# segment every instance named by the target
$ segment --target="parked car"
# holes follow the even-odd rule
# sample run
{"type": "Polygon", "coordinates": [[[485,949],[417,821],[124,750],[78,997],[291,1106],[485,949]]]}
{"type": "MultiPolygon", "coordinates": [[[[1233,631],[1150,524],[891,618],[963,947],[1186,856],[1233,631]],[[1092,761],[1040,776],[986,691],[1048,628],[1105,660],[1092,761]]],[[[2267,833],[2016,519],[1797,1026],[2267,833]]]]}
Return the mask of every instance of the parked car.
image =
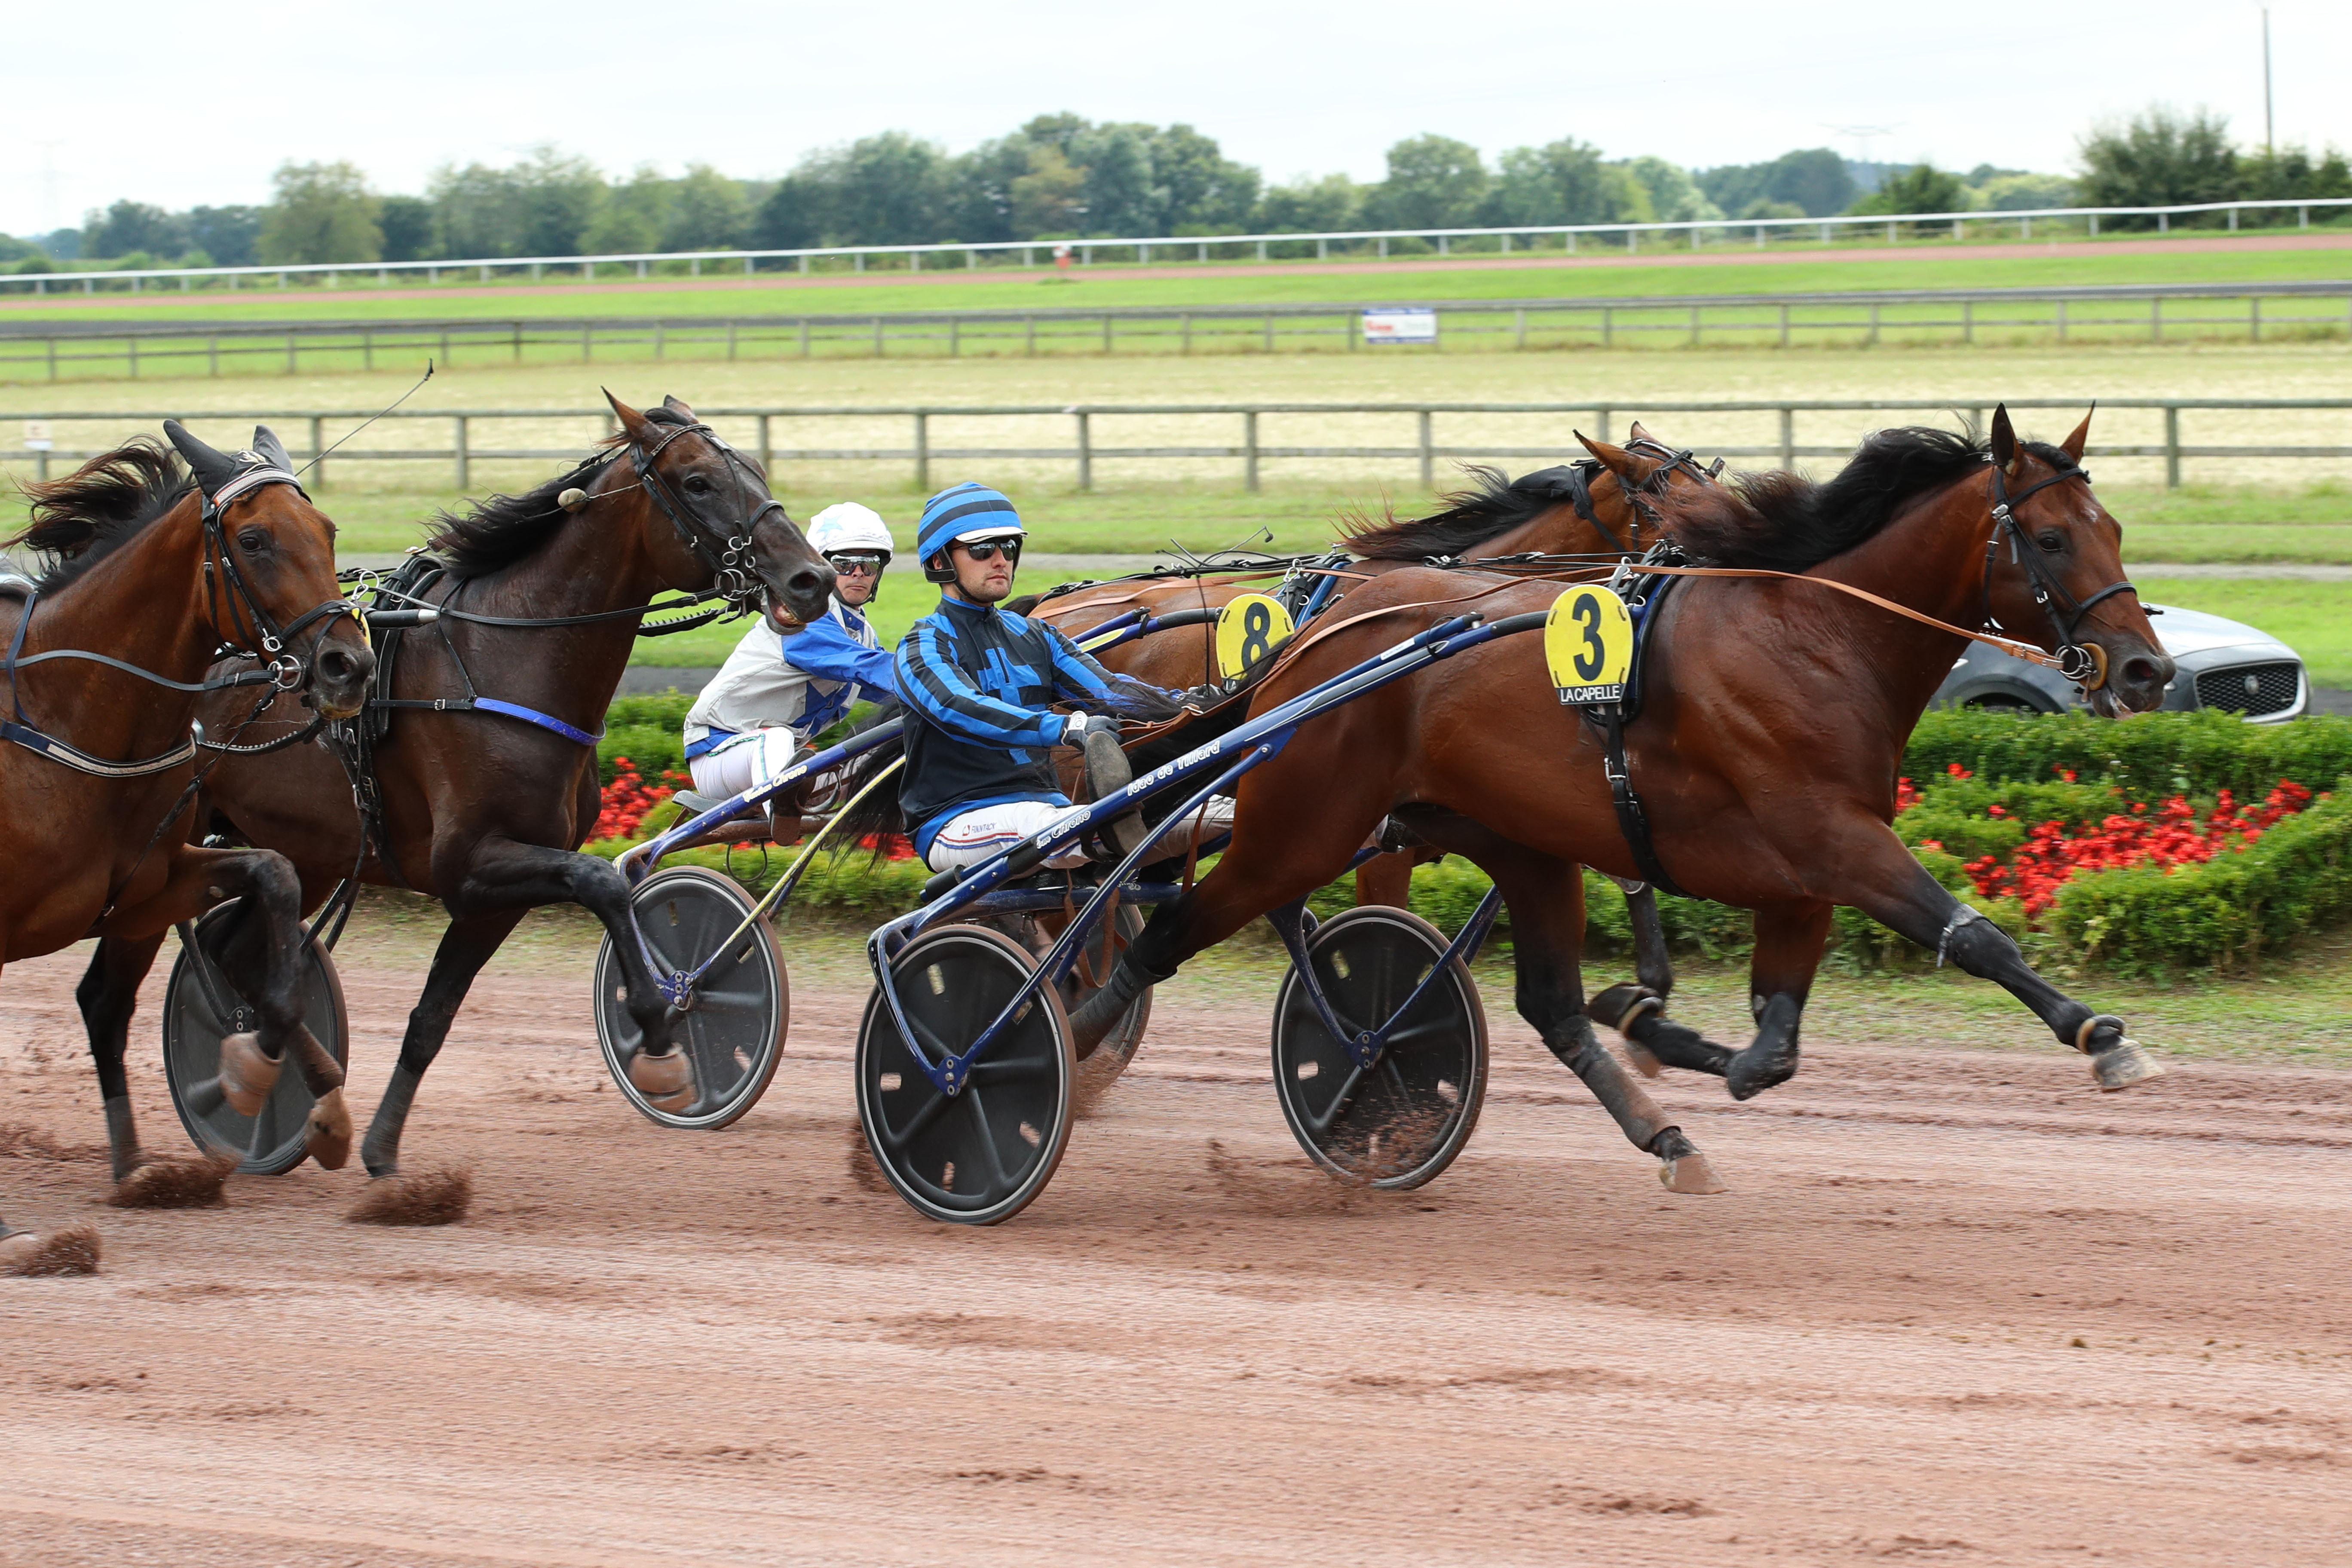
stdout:
{"type": "MultiPolygon", "coordinates": [[[[2216,616],[2176,606],[2147,605],[2160,640],[2179,667],[2160,706],[2171,711],[2212,708],[2238,712],[2252,722],[2282,722],[2305,713],[2311,696],[2303,661],[2290,647],[2252,626],[2216,616]]],[[[1985,645],[1972,643],[1935,694],[1931,706],[2054,712],[2084,705],[2082,689],[2053,671],[2021,660],[1985,645]]]]}

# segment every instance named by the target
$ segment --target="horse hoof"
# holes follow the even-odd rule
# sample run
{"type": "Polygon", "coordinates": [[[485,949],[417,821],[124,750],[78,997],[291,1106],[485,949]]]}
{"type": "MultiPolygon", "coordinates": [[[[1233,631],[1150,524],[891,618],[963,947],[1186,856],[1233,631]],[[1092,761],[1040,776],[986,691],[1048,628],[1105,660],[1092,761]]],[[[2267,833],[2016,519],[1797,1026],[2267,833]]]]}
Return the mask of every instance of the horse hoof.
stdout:
{"type": "Polygon", "coordinates": [[[259,1047],[257,1035],[248,1032],[227,1035],[221,1043],[219,1086],[226,1102],[239,1116],[257,1117],[275,1085],[283,1064],[266,1056],[259,1047]]]}
{"type": "Polygon", "coordinates": [[[674,1047],[664,1053],[639,1052],[631,1061],[627,1074],[629,1081],[654,1109],[673,1113],[684,1111],[697,1099],[692,1062],[683,1050],[674,1047]]]}
{"type": "Polygon", "coordinates": [[[1793,1078],[1799,1067],[1799,1053],[1794,1041],[1769,1047],[1752,1046],[1732,1056],[1726,1076],[1727,1088],[1734,1101],[1745,1101],[1793,1078]]]}
{"type": "Polygon", "coordinates": [[[85,1225],[68,1227],[45,1237],[33,1233],[17,1232],[0,1238],[0,1274],[24,1277],[97,1274],[101,1251],[96,1228],[85,1225]]]}
{"type": "Polygon", "coordinates": [[[353,1125],[340,1088],[322,1095],[314,1104],[308,1119],[306,1151],[324,1170],[341,1170],[348,1162],[353,1140],[353,1125]]]}
{"type": "Polygon", "coordinates": [[[1658,1173],[1660,1182],[1669,1192],[1687,1195],[1706,1195],[1721,1194],[1728,1190],[1716,1175],[1704,1154],[1693,1149],[1676,1157],[1662,1160],[1658,1173]]]}
{"type": "Polygon", "coordinates": [[[157,1160],[143,1164],[121,1179],[105,1201],[110,1206],[144,1209],[205,1208],[225,1206],[225,1182],[239,1163],[234,1155],[217,1154],[208,1158],[194,1160],[157,1160]]]}
{"type": "Polygon", "coordinates": [[[2153,1058],[2136,1042],[2126,1038],[2092,1058],[2091,1068],[2094,1078],[2103,1091],[2117,1091],[2164,1075],[2167,1069],[2153,1058]]]}

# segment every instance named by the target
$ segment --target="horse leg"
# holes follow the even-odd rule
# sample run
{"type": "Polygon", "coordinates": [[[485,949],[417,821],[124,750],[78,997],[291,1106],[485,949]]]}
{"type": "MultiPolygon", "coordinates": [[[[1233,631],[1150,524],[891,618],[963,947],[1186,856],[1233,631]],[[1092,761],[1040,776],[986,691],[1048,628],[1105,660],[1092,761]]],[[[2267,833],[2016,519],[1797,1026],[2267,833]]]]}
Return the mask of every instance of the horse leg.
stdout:
{"type": "MultiPolygon", "coordinates": [[[[1108,1035],[1144,989],[1172,977],[1183,961],[1228,937],[1254,919],[1306,896],[1339,875],[1380,819],[1383,803],[1367,787],[1352,801],[1331,793],[1261,794],[1236,815],[1234,842],[1210,874],[1185,894],[1157,907],[1100,989],[1070,1015],[1074,1047],[1083,1059],[1108,1035]]],[[[1372,779],[1369,767],[1356,774],[1356,783],[1372,779]]]]}
{"type": "Polygon", "coordinates": [[[1589,1008],[1593,1017],[1622,1033],[1631,1063],[1646,1077],[1655,1077],[1667,1066],[1723,1076],[1734,1051],[1664,1016],[1675,981],[1654,888],[1640,883],[1625,892],[1635,947],[1637,980],[1611,985],[1593,996],[1589,1008]]]}
{"type": "MultiPolygon", "coordinates": [[[[307,1121],[307,1152],[326,1170],[340,1170],[347,1163],[354,1131],[342,1092],[343,1069],[307,1027],[301,984],[305,967],[299,955],[304,934],[298,901],[282,940],[273,919],[247,903],[224,935],[215,958],[226,979],[238,994],[255,1002],[263,1022],[256,1044],[257,1058],[270,1063],[269,1081],[289,1054],[314,1101],[307,1121]],[[270,1053],[272,1026],[268,1005],[257,997],[281,984],[288,1016],[278,1026],[282,1041],[277,1053],[270,1053]]],[[[225,1075],[237,1036],[223,1042],[225,1075]]]]}
{"type": "Polygon", "coordinates": [[[1888,829],[1874,821],[1881,845],[1866,858],[1859,855],[1839,863],[1851,867],[1861,882],[1837,897],[1969,973],[2000,984],[2040,1018],[2060,1042],[2090,1057],[2093,1077],[2103,1089],[2118,1090],[2162,1075],[2165,1069],[2126,1035],[2124,1022],[2071,997],[2034,973],[2012,939],[1936,881],[1888,829]]]}
{"type": "Polygon", "coordinates": [[[128,1030],[137,1005],[137,991],[163,942],[160,932],[142,938],[104,938],[98,943],[89,968],[76,991],[102,1098],[114,1180],[121,1184],[146,1162],[136,1133],[124,1065],[128,1030]]]}
{"type": "Polygon", "coordinates": [[[1759,1027],[1753,1041],[1727,1063],[1723,1072],[1732,1099],[1742,1101],[1789,1079],[1799,1069],[1799,1023],[1832,923],[1833,906],[1817,902],[1777,906],[1757,911],[1754,918],[1755,944],[1751,961],[1751,1010],[1759,1027]]]}
{"type": "Polygon", "coordinates": [[[363,1165],[371,1178],[387,1178],[398,1174],[398,1153],[405,1122],[422,1077],[435,1060],[477,974],[522,918],[526,910],[513,907],[453,919],[438,945],[424,991],[411,1014],[395,1068],[371,1121],[362,1149],[363,1165]]]}
{"type": "Polygon", "coordinates": [[[1462,848],[1494,879],[1508,910],[1517,973],[1516,1006],[1557,1058],[1584,1082],[1633,1144],[1660,1160],[1660,1179],[1670,1190],[1693,1195],[1725,1191],[1699,1150],[1596,1037],[1585,1010],[1580,957],[1585,924],[1581,868],[1490,836],[1482,828],[1475,831],[1492,841],[1462,848]]]}
{"type": "Polygon", "coordinates": [[[117,910],[101,923],[99,935],[147,937],[230,898],[244,900],[215,957],[233,992],[253,1007],[260,1023],[256,1036],[231,1036],[223,1042],[224,1089],[234,1069],[240,1092],[266,1096],[289,1052],[316,1100],[310,1119],[309,1151],[325,1168],[337,1169],[347,1160],[352,1128],[341,1094],[343,1074],[331,1054],[312,1037],[305,1023],[299,879],[289,860],[274,851],[247,848],[207,848],[182,844],[173,847],[164,886],[157,895],[137,906],[117,910]]]}
{"type": "Polygon", "coordinates": [[[455,921],[494,910],[522,910],[555,902],[577,902],[595,916],[610,937],[626,988],[625,1005],[644,1041],[629,1068],[631,1081],[647,1094],[692,1093],[691,1066],[672,1043],[673,1017],[660,984],[645,960],[636,931],[627,879],[612,863],[593,856],[488,836],[473,844],[463,874],[436,880],[456,889],[446,900],[455,921]]]}
{"type": "Polygon", "coordinates": [[[1356,871],[1356,901],[1359,906],[1379,905],[1408,909],[1413,856],[1410,849],[1384,853],[1368,861],[1356,871]]]}

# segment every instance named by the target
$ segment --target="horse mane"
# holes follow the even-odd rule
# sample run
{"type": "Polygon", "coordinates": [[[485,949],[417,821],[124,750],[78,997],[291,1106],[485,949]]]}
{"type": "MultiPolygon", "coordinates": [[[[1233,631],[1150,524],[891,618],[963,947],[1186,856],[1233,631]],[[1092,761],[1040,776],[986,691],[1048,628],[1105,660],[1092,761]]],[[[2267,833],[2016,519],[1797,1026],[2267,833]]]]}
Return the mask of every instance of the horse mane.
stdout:
{"type": "MultiPolygon", "coordinates": [[[[1741,472],[1727,486],[1676,487],[1656,500],[1666,531],[1694,557],[1712,564],[1800,572],[1853,548],[1880,532],[1911,501],[1981,468],[1990,459],[1990,442],[1977,434],[1906,426],[1877,431],[1864,438],[1848,465],[1826,483],[1788,471],[1741,472]]],[[[2021,447],[2059,469],[2072,469],[2077,465],[2061,447],[2028,441],[2021,447]]]]}
{"type": "Polygon", "coordinates": [[[140,436],[85,463],[70,476],[22,487],[30,505],[30,522],[0,544],[27,546],[51,558],[37,583],[45,593],[68,585],[171,510],[194,485],[175,453],[153,437],[140,436]]]}
{"type": "MultiPolygon", "coordinates": [[[[437,510],[426,525],[433,530],[424,547],[443,561],[453,577],[474,578],[510,566],[543,548],[571,515],[556,500],[562,491],[581,483],[629,441],[625,432],[617,432],[600,442],[596,450],[568,470],[520,495],[494,494],[463,511],[437,510]]],[[[691,425],[691,416],[657,405],[644,412],[648,422],[679,426],[691,425]]]]}
{"type": "Polygon", "coordinates": [[[1342,543],[1360,559],[1417,562],[1438,556],[1461,556],[1490,540],[1527,523],[1569,499],[1565,478],[1573,470],[1564,466],[1538,470],[1514,480],[1499,468],[1485,465],[1465,465],[1470,483],[1465,488],[1442,495],[1445,509],[1423,518],[1399,521],[1391,512],[1379,521],[1362,518],[1360,526],[1342,534],[1342,543]]]}

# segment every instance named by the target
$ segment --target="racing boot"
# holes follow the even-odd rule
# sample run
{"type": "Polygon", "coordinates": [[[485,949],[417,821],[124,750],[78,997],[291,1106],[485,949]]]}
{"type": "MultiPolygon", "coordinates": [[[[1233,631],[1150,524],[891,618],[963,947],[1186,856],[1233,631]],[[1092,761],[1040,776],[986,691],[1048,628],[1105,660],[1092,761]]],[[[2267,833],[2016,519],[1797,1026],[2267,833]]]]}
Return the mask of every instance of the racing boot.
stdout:
{"type": "MultiPolygon", "coordinates": [[[[1131,783],[1132,773],[1129,759],[1121,747],[1116,721],[1099,717],[1089,720],[1083,748],[1087,777],[1091,798],[1098,802],[1131,783]]],[[[1122,858],[1143,843],[1148,830],[1139,809],[1124,814],[1100,829],[1099,837],[1113,858],[1122,858]]]]}

